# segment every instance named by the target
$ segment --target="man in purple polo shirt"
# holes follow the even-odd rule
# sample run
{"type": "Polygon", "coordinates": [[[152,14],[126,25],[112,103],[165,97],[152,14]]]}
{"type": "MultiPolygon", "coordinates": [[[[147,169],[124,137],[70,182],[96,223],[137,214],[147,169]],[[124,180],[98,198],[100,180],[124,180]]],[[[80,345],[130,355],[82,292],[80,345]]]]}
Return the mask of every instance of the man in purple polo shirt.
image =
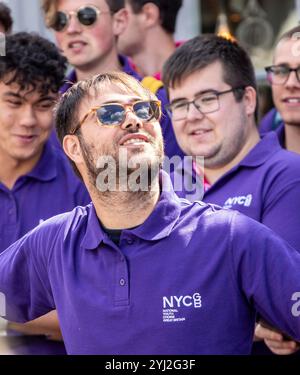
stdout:
{"type": "MultiPolygon", "coordinates": [[[[141,78],[133,69],[126,57],[118,54],[117,47],[117,40],[119,35],[123,33],[127,26],[128,21],[125,6],[125,0],[43,0],[43,7],[47,26],[53,29],[57,43],[59,47],[67,58],[69,62],[74,68],[70,73],[61,89],[62,94],[77,81],[90,78],[96,74],[108,71],[122,71],[133,76],[141,81],[141,78]]],[[[177,144],[168,114],[165,112],[164,107],[167,102],[167,97],[164,88],[160,88],[157,93],[158,98],[162,101],[164,114],[162,120],[162,126],[165,145],[165,152],[167,156],[178,155],[182,157],[183,155],[181,150],[177,144]]]]}
{"type": "Polygon", "coordinates": [[[6,317],[18,321],[25,321],[46,313],[56,307],[67,351],[71,354],[246,354],[250,352],[257,310],[267,321],[296,339],[300,339],[299,297],[300,285],[300,254],[269,229],[239,213],[199,202],[191,203],[176,197],[167,174],[160,170],[163,159],[163,143],[160,125],[160,104],[152,93],[144,89],[134,78],[123,73],[106,73],[76,84],[63,96],[56,113],[57,131],[66,153],[80,173],[92,198],[92,203],[48,220],[21,239],[0,255],[0,284],[1,310],[6,317]]]}
{"type": "MultiPolygon", "coordinates": [[[[206,35],[192,39],[178,49],[165,64],[163,78],[169,93],[170,103],[169,108],[178,142],[185,154],[193,157],[200,156],[204,157],[204,166],[194,163],[192,174],[204,180],[204,188],[199,195],[192,198],[219,205],[225,208],[235,209],[268,226],[300,252],[300,214],[300,202],[299,198],[300,184],[300,156],[282,149],[275,134],[271,133],[260,139],[256,125],[255,116],[257,105],[256,86],[254,70],[250,59],[244,50],[235,43],[214,35],[206,35]]],[[[179,196],[189,198],[189,193],[183,185],[177,192],[179,196]]],[[[283,345],[285,350],[296,345],[288,342],[283,345]]],[[[175,173],[173,177],[174,181],[179,175],[175,173]]]]}
{"type": "Polygon", "coordinates": [[[262,120],[260,126],[260,132],[263,134],[271,130],[275,130],[278,136],[281,146],[289,150],[300,154],[300,26],[296,26],[281,36],[274,52],[273,64],[266,68],[267,76],[272,88],[272,94],[275,107],[262,120]]]}
{"type": "MultiPolygon", "coordinates": [[[[60,213],[72,210],[75,206],[87,204],[90,200],[87,190],[73,171],[68,161],[61,152],[53,149],[49,140],[49,136],[53,128],[53,109],[58,96],[58,91],[64,77],[66,66],[66,59],[60,55],[55,45],[47,40],[34,34],[24,33],[17,33],[6,38],[6,55],[0,58],[0,159],[1,163],[0,180],[0,201],[2,209],[0,228],[0,253],[26,233],[45,220],[60,213]]],[[[14,328],[28,331],[33,323],[34,333],[38,333],[39,322],[36,328],[33,322],[27,328],[14,326],[14,328]]],[[[42,324],[47,323],[47,318],[42,324]]]]}

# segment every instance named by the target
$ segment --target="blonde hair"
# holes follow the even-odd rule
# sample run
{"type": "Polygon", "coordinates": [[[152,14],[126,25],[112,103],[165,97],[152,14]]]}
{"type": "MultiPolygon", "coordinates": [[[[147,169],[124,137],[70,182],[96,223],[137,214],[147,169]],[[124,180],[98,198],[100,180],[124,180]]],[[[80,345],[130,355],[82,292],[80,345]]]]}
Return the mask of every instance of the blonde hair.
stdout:
{"type": "Polygon", "coordinates": [[[45,22],[47,27],[52,27],[55,21],[55,15],[57,11],[57,0],[42,0],[42,9],[44,13],[45,17],[45,22]]]}

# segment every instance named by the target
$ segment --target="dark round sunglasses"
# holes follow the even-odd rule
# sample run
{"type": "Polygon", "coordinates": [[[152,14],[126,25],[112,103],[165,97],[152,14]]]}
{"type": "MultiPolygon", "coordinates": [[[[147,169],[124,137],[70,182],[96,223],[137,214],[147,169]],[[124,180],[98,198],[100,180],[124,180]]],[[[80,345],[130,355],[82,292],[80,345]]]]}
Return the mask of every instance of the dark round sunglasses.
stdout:
{"type": "Polygon", "coordinates": [[[75,15],[80,23],[85,26],[90,26],[94,24],[97,20],[100,14],[111,13],[108,11],[100,11],[97,7],[89,5],[90,6],[85,6],[81,7],[75,11],[70,11],[72,12],[67,13],[60,11],[57,12],[55,16],[55,20],[52,26],[53,29],[58,32],[63,31],[68,25],[70,21],[72,15],[75,15]]]}
{"type": "Polygon", "coordinates": [[[77,127],[70,132],[70,134],[75,134],[78,129],[79,129],[90,114],[95,113],[97,117],[97,121],[99,125],[108,127],[115,126],[121,126],[124,122],[126,117],[127,107],[140,119],[146,122],[159,121],[161,117],[161,102],[157,100],[151,100],[149,101],[137,101],[133,103],[126,104],[114,103],[105,104],[100,106],[91,108],[88,113],[85,114],[83,118],[80,122],[77,127]]]}

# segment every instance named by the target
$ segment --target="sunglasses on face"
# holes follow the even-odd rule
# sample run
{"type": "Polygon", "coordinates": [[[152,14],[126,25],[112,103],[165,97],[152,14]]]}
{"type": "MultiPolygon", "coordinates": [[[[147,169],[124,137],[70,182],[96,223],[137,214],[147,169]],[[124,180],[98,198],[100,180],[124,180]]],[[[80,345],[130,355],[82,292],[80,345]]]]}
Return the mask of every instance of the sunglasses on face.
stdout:
{"type": "Polygon", "coordinates": [[[75,15],[80,23],[85,26],[90,26],[94,24],[97,20],[100,14],[111,13],[108,11],[101,11],[95,6],[90,5],[81,7],[75,11],[70,11],[72,12],[66,13],[59,10],[56,14],[54,23],[52,27],[55,31],[60,32],[64,30],[68,25],[70,21],[72,15],[75,15]]]}
{"type": "Polygon", "coordinates": [[[75,134],[78,129],[79,129],[90,114],[95,113],[97,117],[97,121],[99,125],[108,127],[115,126],[121,126],[124,122],[126,118],[127,109],[129,108],[137,117],[143,121],[148,122],[155,121],[159,121],[161,117],[161,101],[152,100],[148,101],[137,101],[133,103],[126,104],[114,103],[105,104],[97,107],[91,108],[89,112],[85,115],[78,125],[70,134],[75,134]]]}

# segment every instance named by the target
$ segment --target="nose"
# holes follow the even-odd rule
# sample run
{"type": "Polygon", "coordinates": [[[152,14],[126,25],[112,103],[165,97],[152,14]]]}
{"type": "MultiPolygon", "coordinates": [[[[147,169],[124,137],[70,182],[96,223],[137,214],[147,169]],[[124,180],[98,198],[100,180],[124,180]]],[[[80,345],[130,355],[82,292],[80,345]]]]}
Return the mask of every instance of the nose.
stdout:
{"type": "Polygon", "coordinates": [[[36,114],[33,107],[29,105],[27,106],[22,111],[22,113],[20,121],[20,125],[26,127],[32,127],[36,126],[37,121],[36,114]]]}
{"type": "Polygon", "coordinates": [[[291,71],[285,85],[288,88],[292,88],[297,87],[295,88],[300,88],[300,83],[298,79],[295,71],[291,71]]]}
{"type": "Polygon", "coordinates": [[[121,127],[124,129],[129,129],[133,128],[134,129],[138,129],[143,128],[144,125],[142,120],[136,115],[135,114],[131,109],[127,109],[125,113],[125,119],[121,127]]]}
{"type": "Polygon", "coordinates": [[[188,106],[186,119],[189,121],[193,121],[201,119],[204,117],[204,114],[198,109],[194,103],[195,102],[190,102],[188,106]]]}
{"type": "Polygon", "coordinates": [[[66,29],[67,33],[69,34],[80,33],[82,30],[80,22],[79,22],[75,13],[71,12],[70,11],[69,16],[68,23],[66,29]]]}

